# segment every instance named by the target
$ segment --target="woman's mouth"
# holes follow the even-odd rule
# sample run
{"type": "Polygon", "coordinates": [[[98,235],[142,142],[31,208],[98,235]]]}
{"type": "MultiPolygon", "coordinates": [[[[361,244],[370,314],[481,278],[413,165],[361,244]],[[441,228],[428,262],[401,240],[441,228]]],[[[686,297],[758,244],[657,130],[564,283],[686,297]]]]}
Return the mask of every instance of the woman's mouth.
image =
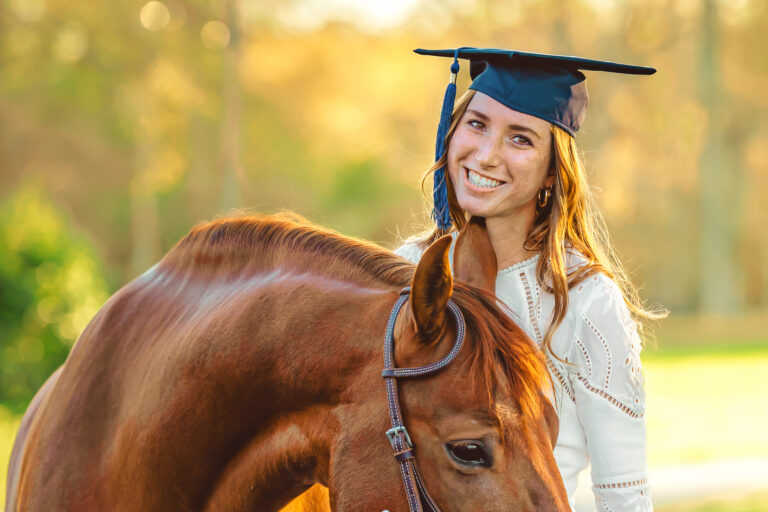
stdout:
{"type": "Polygon", "coordinates": [[[485,191],[489,191],[501,186],[504,182],[492,179],[481,175],[470,169],[465,168],[465,175],[468,183],[474,188],[485,191]]]}

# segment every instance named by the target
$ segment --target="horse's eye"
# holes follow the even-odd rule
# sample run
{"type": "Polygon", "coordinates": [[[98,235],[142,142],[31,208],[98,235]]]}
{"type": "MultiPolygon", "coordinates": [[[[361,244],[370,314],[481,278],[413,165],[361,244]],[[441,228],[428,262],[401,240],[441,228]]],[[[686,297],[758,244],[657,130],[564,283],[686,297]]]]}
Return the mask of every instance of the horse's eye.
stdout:
{"type": "Polygon", "coordinates": [[[481,441],[473,440],[465,440],[446,443],[446,447],[450,455],[460,464],[474,466],[490,467],[492,462],[491,458],[485,446],[481,441]]]}

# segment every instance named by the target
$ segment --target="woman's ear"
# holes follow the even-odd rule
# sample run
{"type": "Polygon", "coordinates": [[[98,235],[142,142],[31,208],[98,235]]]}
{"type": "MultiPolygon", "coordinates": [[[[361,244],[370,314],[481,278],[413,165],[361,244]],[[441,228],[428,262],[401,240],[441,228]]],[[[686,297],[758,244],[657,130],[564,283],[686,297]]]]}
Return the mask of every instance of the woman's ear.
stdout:
{"type": "Polygon", "coordinates": [[[495,286],[497,274],[497,260],[486,228],[484,219],[473,215],[460,233],[456,242],[453,259],[456,279],[495,295],[495,286]]]}
{"type": "Polygon", "coordinates": [[[411,298],[410,303],[416,330],[422,341],[426,342],[437,341],[445,325],[447,304],[452,292],[452,279],[449,258],[449,251],[452,240],[451,236],[447,235],[437,240],[425,251],[420,260],[415,271],[411,287],[411,298]]]}

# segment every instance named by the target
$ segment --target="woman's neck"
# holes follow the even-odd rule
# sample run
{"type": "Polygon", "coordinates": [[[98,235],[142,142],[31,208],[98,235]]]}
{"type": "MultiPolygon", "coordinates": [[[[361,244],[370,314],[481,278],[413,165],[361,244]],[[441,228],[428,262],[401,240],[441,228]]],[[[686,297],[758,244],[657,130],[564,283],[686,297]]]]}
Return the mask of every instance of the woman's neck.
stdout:
{"type": "Polygon", "coordinates": [[[535,255],[536,251],[530,251],[525,248],[525,242],[532,227],[535,217],[535,208],[517,212],[513,215],[500,217],[486,217],[486,226],[497,260],[498,268],[503,269],[525,260],[535,255]]]}

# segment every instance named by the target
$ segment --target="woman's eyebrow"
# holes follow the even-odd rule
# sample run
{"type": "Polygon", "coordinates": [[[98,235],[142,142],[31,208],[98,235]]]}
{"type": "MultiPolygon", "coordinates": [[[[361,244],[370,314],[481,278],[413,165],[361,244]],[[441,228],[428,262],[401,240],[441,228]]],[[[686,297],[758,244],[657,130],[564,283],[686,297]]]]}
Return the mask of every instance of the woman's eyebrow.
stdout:
{"type": "MultiPolygon", "coordinates": [[[[525,132],[530,134],[534,136],[538,139],[541,139],[541,136],[535,131],[529,127],[523,125],[517,124],[511,124],[507,127],[512,130],[525,132]]],[[[472,109],[468,109],[467,112],[470,113],[484,121],[487,121],[491,119],[485,114],[476,110],[472,109]]]]}

